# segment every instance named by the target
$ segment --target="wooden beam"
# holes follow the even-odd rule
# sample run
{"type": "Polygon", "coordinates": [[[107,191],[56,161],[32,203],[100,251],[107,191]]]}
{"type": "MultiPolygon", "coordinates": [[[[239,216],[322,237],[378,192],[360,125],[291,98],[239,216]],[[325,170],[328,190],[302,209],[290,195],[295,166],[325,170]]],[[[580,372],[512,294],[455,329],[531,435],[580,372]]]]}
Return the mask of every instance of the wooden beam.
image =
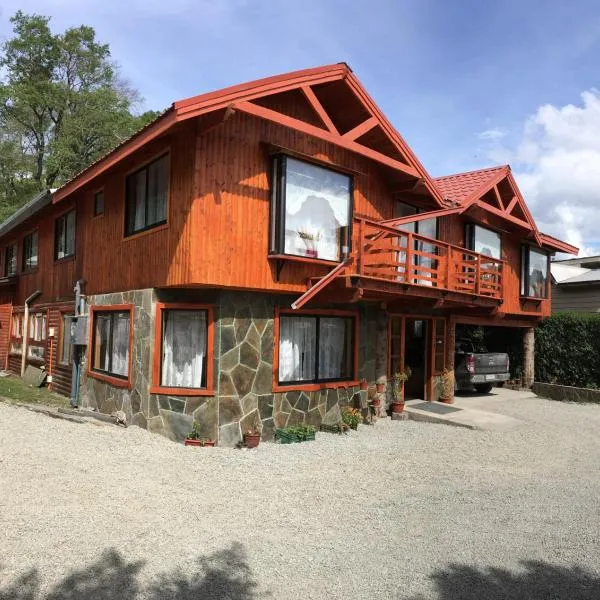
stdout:
{"type": "Polygon", "coordinates": [[[350,141],[355,141],[359,137],[371,130],[378,125],[378,121],[375,117],[371,117],[343,135],[342,137],[350,141]]]}
{"type": "Polygon", "coordinates": [[[323,277],[315,284],[311,287],[295,301],[291,305],[292,309],[296,310],[301,308],[323,289],[344,271],[346,267],[350,264],[351,259],[347,258],[333,269],[328,274],[323,277]]]}
{"type": "Polygon", "coordinates": [[[326,127],[332,134],[339,135],[339,132],[331,119],[314,93],[314,92],[310,86],[302,86],[301,90],[312,107],[326,127]]]}
{"type": "Polygon", "coordinates": [[[298,119],[285,115],[276,111],[245,101],[234,103],[234,108],[248,114],[283,125],[284,126],[318,138],[366,157],[388,167],[415,178],[420,178],[420,175],[416,169],[410,166],[378,152],[352,141],[344,140],[341,136],[333,134],[323,129],[316,127],[298,119]]]}
{"type": "Polygon", "coordinates": [[[443,209],[420,213],[413,215],[384,220],[377,223],[391,227],[395,227],[402,224],[425,220],[432,218],[437,218],[459,213],[461,211],[461,207],[443,209]]]}
{"type": "Polygon", "coordinates": [[[521,220],[498,209],[485,202],[478,201],[470,206],[477,206],[480,208],[518,225],[526,229],[533,231],[533,227],[529,222],[521,220]]]}
{"type": "Polygon", "coordinates": [[[504,210],[504,204],[501,198],[497,185],[494,185],[493,188],[500,210],[504,210]]]}
{"type": "Polygon", "coordinates": [[[518,201],[518,196],[514,195],[509,204],[505,209],[507,214],[510,214],[511,212],[514,208],[518,201]]]}

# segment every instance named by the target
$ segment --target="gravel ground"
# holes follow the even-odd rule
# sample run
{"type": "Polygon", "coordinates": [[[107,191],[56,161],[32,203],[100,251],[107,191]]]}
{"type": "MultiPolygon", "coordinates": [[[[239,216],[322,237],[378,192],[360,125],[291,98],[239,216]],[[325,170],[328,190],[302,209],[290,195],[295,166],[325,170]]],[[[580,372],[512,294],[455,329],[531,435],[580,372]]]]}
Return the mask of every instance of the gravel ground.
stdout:
{"type": "Polygon", "coordinates": [[[64,422],[0,403],[0,600],[164,598],[171,599],[354,598],[379,599],[600,598],[600,406],[573,405],[530,398],[494,403],[494,410],[522,419],[523,426],[505,433],[475,431],[425,423],[381,421],[344,436],[318,434],[316,442],[286,446],[264,444],[255,450],[186,448],[140,429],[64,422]]]}

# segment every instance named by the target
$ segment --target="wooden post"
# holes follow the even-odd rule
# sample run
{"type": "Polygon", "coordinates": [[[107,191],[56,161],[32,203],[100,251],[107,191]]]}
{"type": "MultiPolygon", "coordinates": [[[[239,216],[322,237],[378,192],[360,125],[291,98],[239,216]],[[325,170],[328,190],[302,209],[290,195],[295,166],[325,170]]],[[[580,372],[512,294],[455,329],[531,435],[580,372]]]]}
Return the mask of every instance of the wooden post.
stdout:
{"type": "MultiPolygon", "coordinates": [[[[388,316],[386,310],[381,309],[377,311],[376,320],[376,331],[375,354],[375,371],[376,383],[385,385],[385,390],[387,390],[387,374],[388,352],[388,316]]],[[[387,406],[387,392],[385,391],[380,395],[381,401],[377,417],[386,416],[387,406]]]]}
{"type": "Polygon", "coordinates": [[[532,326],[531,328],[525,328],[523,334],[523,370],[522,383],[524,387],[529,388],[533,387],[535,372],[535,330],[532,326]]]}
{"type": "Polygon", "coordinates": [[[405,283],[413,283],[412,279],[412,275],[413,249],[413,236],[412,232],[408,232],[406,237],[407,241],[406,254],[405,283]]]}
{"type": "Polygon", "coordinates": [[[365,249],[365,234],[364,229],[365,225],[363,219],[359,219],[359,236],[357,253],[358,267],[357,271],[359,276],[363,274],[363,268],[365,249]]]}
{"type": "MultiPolygon", "coordinates": [[[[455,348],[456,326],[455,320],[451,317],[447,320],[446,327],[445,369],[454,372],[455,360],[455,348]]],[[[454,390],[452,390],[451,400],[454,401],[454,390]]]]}

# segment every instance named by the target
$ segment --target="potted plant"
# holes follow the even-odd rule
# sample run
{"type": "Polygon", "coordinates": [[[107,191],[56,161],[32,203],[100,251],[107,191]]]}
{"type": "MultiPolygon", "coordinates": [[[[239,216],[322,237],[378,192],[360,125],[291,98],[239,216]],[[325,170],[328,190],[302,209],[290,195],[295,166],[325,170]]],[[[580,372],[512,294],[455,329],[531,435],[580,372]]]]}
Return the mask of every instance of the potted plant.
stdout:
{"type": "Polygon", "coordinates": [[[450,404],[454,402],[454,387],[455,383],[453,370],[444,369],[442,373],[442,386],[440,398],[440,402],[450,404]]]}
{"type": "Polygon", "coordinates": [[[310,231],[307,229],[302,229],[298,230],[298,236],[302,239],[306,247],[305,252],[306,256],[314,258],[318,258],[318,252],[317,248],[319,240],[321,239],[321,235],[320,231],[310,231]]]}
{"type": "Polygon", "coordinates": [[[200,424],[194,421],[192,429],[188,434],[184,441],[184,446],[203,446],[203,441],[200,430],[200,424]]]}
{"type": "Polygon", "coordinates": [[[357,430],[359,424],[363,422],[362,416],[359,410],[349,407],[345,407],[342,411],[342,419],[343,423],[352,429],[357,430]]]}
{"type": "Polygon", "coordinates": [[[363,378],[360,382],[360,390],[367,390],[368,388],[368,382],[367,380],[363,378]]]}
{"type": "Polygon", "coordinates": [[[391,406],[392,410],[392,413],[403,413],[405,403],[404,398],[404,384],[411,376],[412,372],[409,366],[407,366],[401,371],[397,371],[394,376],[392,388],[393,398],[391,406]]]}
{"type": "Polygon", "coordinates": [[[260,432],[256,429],[248,429],[244,434],[244,443],[247,448],[254,448],[259,445],[261,436],[260,432]]]}

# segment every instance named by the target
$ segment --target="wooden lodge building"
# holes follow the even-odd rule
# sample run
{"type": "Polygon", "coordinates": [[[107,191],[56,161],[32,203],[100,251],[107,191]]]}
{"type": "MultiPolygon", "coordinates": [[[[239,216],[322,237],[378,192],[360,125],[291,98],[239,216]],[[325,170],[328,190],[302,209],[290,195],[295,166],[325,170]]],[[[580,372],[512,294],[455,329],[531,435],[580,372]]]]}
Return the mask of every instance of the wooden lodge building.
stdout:
{"type": "Polygon", "coordinates": [[[233,446],[247,429],[257,427],[268,440],[275,428],[299,422],[315,424],[339,421],[340,405],[356,402],[360,381],[382,382],[407,364],[413,371],[405,389],[408,397],[438,399],[442,370],[453,367],[455,324],[462,323],[532,328],[550,313],[550,255],[555,252],[576,253],[578,249],[538,231],[508,165],[433,179],[345,63],[263,79],[176,102],[161,116],[57,190],[42,193],[0,225],[0,366],[20,374],[26,363],[45,367],[54,390],[71,396],[76,403],[110,413],[122,409],[130,422],[180,441],[197,420],[205,436],[233,446]]]}

